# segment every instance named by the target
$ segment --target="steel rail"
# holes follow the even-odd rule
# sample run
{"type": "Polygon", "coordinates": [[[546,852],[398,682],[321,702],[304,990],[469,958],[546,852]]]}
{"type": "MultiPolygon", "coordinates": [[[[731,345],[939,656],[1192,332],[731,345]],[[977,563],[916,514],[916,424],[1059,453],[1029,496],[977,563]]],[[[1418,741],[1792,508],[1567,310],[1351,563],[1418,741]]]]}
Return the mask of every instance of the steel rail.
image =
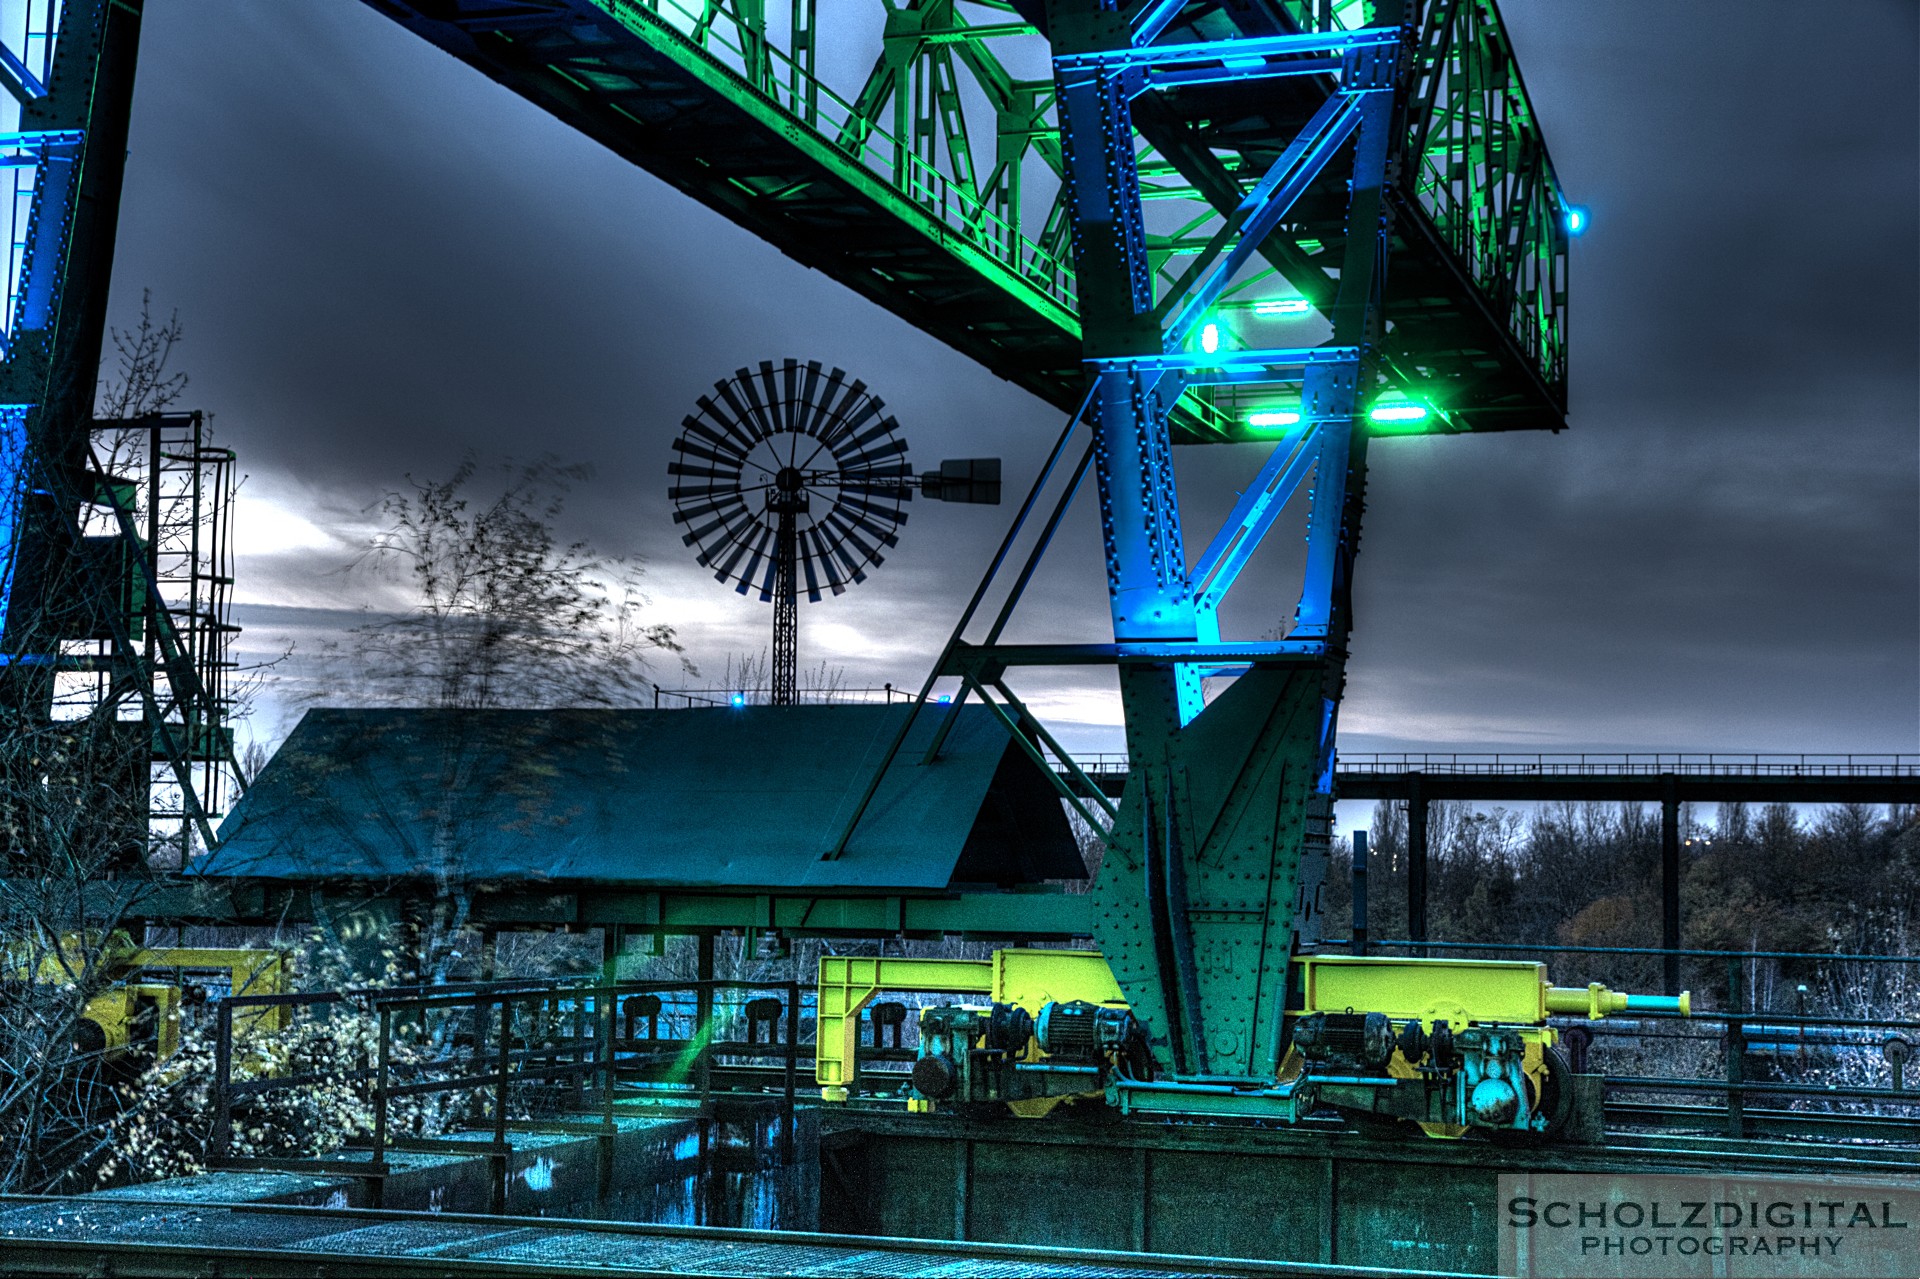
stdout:
{"type": "MultiPolygon", "coordinates": [[[[52,1275],[97,1275],[109,1258],[115,1276],[206,1275],[214,1271],[270,1277],[465,1273],[573,1276],[602,1269],[640,1275],[753,1275],[821,1272],[950,1275],[956,1263],[979,1262],[1033,1276],[1360,1276],[1380,1273],[1372,1267],[926,1239],[610,1222],[597,1220],[242,1204],[201,1205],[159,1200],[0,1196],[0,1269],[52,1275]],[[176,1243],[151,1238],[154,1226],[198,1224],[203,1237],[176,1243]],[[398,1252],[391,1237],[396,1226],[422,1234],[421,1246],[398,1252]],[[258,1243],[225,1243],[250,1225],[262,1232],[258,1243]],[[542,1243],[553,1246],[555,1262],[535,1259],[542,1243]],[[607,1247],[605,1260],[585,1255],[596,1242],[607,1247]],[[738,1249],[741,1265],[729,1267],[724,1253],[738,1249]],[[782,1249],[791,1249],[790,1269],[781,1269],[782,1249]],[[353,1236],[363,1231],[369,1236],[355,1249],[353,1236]],[[56,1220],[34,1230],[50,1214],[56,1220]]],[[[1457,1279],[1457,1272],[1423,1271],[1396,1272],[1433,1279],[1457,1279]]]]}

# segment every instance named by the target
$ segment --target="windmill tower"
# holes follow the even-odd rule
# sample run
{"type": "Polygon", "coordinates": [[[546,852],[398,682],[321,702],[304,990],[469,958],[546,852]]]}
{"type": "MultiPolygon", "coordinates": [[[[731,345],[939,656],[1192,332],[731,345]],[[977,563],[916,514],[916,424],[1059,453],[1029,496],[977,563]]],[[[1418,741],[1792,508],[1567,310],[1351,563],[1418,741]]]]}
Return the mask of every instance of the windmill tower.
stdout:
{"type": "Polygon", "coordinates": [[[866,385],[838,369],[790,358],[736,371],[698,399],[695,411],[686,416],[668,468],[675,523],[684,526],[683,540],[716,578],[774,605],[771,703],[794,704],[798,663],[798,603],[802,592],[811,603],[862,581],[895,545],[914,491],[934,500],[994,504],[1000,501],[1000,458],[947,460],[937,470],[915,476],[898,422],[866,385]]]}

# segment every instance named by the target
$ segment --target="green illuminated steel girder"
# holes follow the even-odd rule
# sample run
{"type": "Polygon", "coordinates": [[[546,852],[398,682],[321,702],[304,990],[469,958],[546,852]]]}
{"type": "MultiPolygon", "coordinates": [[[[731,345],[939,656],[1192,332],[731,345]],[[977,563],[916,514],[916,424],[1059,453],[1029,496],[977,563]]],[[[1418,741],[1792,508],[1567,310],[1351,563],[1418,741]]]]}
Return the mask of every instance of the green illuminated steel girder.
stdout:
{"type": "MultiPolygon", "coordinates": [[[[1559,429],[1566,425],[1567,211],[1508,38],[1492,0],[1411,0],[1416,56],[1402,168],[1394,188],[1394,234],[1388,265],[1382,355],[1393,380],[1420,388],[1448,412],[1450,430],[1559,429]]],[[[1263,173],[1325,95],[1323,86],[1305,77],[1264,85],[1258,94],[1233,81],[1157,91],[1135,100],[1133,114],[1140,135],[1219,213],[1235,207],[1244,190],[1221,156],[1263,173]]],[[[1334,164],[1262,246],[1262,256],[1301,295],[1323,310],[1330,302],[1345,244],[1346,191],[1334,164]]],[[[1288,0],[1277,5],[1224,8],[1191,5],[1169,30],[1168,40],[1209,40],[1329,29],[1324,5],[1288,0]]],[[[1341,21],[1342,6],[1333,6],[1334,26],[1360,26],[1358,11],[1341,21]]]]}
{"type": "MultiPolygon", "coordinates": [[[[1070,409],[1084,388],[1052,83],[1013,77],[993,49],[1027,37],[1028,23],[971,19],[951,0],[879,0],[885,17],[865,83],[841,96],[814,71],[821,31],[814,0],[796,0],[785,23],[769,23],[764,0],[366,0],[375,8],[712,208],[1049,401],[1070,409]]],[[[1408,0],[1416,11],[1417,71],[1395,213],[1383,353],[1390,378],[1420,387],[1446,414],[1442,430],[1561,428],[1566,406],[1566,241],[1564,205],[1493,0],[1408,0]]],[[[1189,200],[1198,214],[1184,237],[1202,242],[1325,93],[1316,85],[1283,83],[1256,95],[1229,83],[1152,92],[1134,104],[1143,161],[1156,200],[1189,200]]],[[[1343,243],[1344,189],[1325,179],[1260,246],[1265,264],[1316,306],[1329,306],[1343,243]]],[[[1220,7],[1201,0],[1182,11],[1167,39],[1213,39],[1361,25],[1366,5],[1289,0],[1220,7]]],[[[1237,439],[1230,395],[1187,394],[1174,424],[1180,441],[1237,439]]],[[[995,0],[969,9],[1016,10],[1035,25],[1045,20],[1035,0],[995,0]]]]}
{"type": "Polygon", "coordinates": [[[1065,405],[1077,394],[1081,376],[1071,271],[914,147],[872,121],[888,97],[878,89],[853,104],[839,97],[785,52],[762,43],[758,70],[739,52],[753,23],[715,20],[729,12],[714,4],[688,14],[672,0],[558,0],[514,4],[493,0],[371,0],[380,11],[803,262],[834,277],[1049,401],[1065,405]]]}

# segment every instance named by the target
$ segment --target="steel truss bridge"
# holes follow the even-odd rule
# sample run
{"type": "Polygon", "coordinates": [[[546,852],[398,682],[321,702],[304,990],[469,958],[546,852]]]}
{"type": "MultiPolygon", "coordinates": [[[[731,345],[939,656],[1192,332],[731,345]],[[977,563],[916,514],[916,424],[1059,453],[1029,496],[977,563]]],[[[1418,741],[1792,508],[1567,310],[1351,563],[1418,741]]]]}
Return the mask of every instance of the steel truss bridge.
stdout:
{"type": "MultiPolygon", "coordinates": [[[[1055,83],[1036,21],[1040,13],[1003,0],[885,0],[820,14],[818,0],[796,0],[787,14],[753,0],[368,0],[375,8],[687,194],[1066,410],[1083,392],[1081,316],[1055,83]],[[819,51],[836,46],[872,63],[863,81],[827,82],[819,51]]],[[[1423,6],[1404,126],[1407,147],[1389,194],[1395,212],[1382,358],[1447,404],[1454,429],[1559,428],[1565,424],[1566,215],[1536,119],[1493,6],[1460,0],[1423,6]]],[[[1271,97],[1218,89],[1265,73],[1196,76],[1191,69],[1155,70],[1151,111],[1140,110],[1134,166],[1153,209],[1144,250],[1164,299],[1197,262],[1212,263],[1221,233],[1255,229],[1243,251],[1265,261],[1221,293],[1221,317],[1246,346],[1267,345],[1265,334],[1301,331],[1332,307],[1347,237],[1345,180],[1331,170],[1306,174],[1284,203],[1248,200],[1252,177],[1272,173],[1314,91],[1269,83],[1271,97]]],[[[1150,36],[1172,31],[1213,41],[1344,29],[1362,23],[1362,4],[1287,0],[1266,6],[1157,5],[1150,36]]],[[[1189,396],[1180,422],[1197,438],[1246,438],[1248,428],[1206,387],[1189,396]]]]}

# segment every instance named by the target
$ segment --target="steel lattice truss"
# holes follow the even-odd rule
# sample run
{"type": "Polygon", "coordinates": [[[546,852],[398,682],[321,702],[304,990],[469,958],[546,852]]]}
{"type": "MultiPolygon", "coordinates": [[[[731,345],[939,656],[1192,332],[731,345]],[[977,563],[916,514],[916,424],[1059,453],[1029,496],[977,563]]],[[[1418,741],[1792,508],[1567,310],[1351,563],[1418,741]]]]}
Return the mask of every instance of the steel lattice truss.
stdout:
{"type": "MultiPolygon", "coordinates": [[[[1064,408],[1078,402],[1081,296],[1070,246],[1056,85],[1032,0],[892,0],[820,13],[815,0],[778,10],[752,0],[384,0],[376,7],[759,234],[1064,408]]],[[[1511,49],[1492,0],[1408,0],[1417,63],[1404,112],[1380,382],[1416,389],[1441,409],[1426,430],[1487,430],[1565,425],[1566,211],[1511,49]]],[[[1145,227],[1156,289],[1169,290],[1230,219],[1318,99],[1306,86],[1259,95],[1163,82],[1151,108],[1137,113],[1132,144],[1148,207],[1145,227]]],[[[1315,184],[1265,237],[1210,316],[1227,346],[1305,345],[1326,339],[1345,236],[1345,187],[1331,178],[1315,184]]],[[[1275,0],[1233,7],[1207,3],[1134,5],[1166,35],[1197,42],[1358,28],[1368,9],[1354,0],[1275,0]]],[[[1246,419],[1268,401],[1195,386],[1173,411],[1177,441],[1246,438],[1246,419]]]]}
{"type": "Polygon", "coordinates": [[[0,7],[0,160],[9,196],[0,206],[8,246],[0,344],[0,718],[24,738],[60,723],[89,725],[97,752],[125,763],[129,819],[152,824],[127,836],[150,855],[164,842],[177,858],[214,841],[211,819],[243,781],[235,761],[223,684],[228,668],[226,512],[232,484],[232,454],[208,445],[198,415],[149,416],[128,422],[95,422],[92,388],[100,354],[139,35],[140,7],[101,0],[33,0],[0,7]]]}

